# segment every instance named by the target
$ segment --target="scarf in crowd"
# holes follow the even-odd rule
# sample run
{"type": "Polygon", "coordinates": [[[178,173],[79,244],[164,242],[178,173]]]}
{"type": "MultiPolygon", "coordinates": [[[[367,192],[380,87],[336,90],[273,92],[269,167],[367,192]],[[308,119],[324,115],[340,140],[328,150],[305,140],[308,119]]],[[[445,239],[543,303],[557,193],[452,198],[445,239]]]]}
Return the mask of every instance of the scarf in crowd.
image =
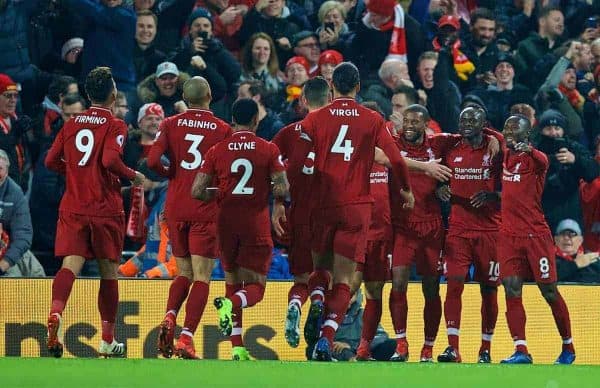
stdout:
{"type": "Polygon", "coordinates": [[[560,257],[567,261],[571,261],[570,262],[574,261],[575,257],[580,254],[584,254],[584,251],[583,246],[580,246],[577,252],[573,255],[569,255],[563,252],[556,246],[555,249],[556,256],[560,257]]]}
{"type": "MultiPolygon", "coordinates": [[[[458,77],[462,81],[466,81],[471,73],[475,72],[475,66],[463,52],[459,49],[461,45],[460,40],[456,40],[452,47],[453,66],[458,77]]],[[[441,46],[437,38],[434,38],[432,43],[433,47],[436,52],[440,50],[441,46]]]]}
{"type": "Polygon", "coordinates": [[[578,111],[582,111],[585,102],[585,98],[575,89],[570,90],[565,87],[561,82],[558,87],[561,92],[568,100],[571,105],[578,111]]]}
{"type": "Polygon", "coordinates": [[[289,85],[287,86],[286,87],[286,101],[289,102],[293,101],[297,99],[301,96],[302,90],[302,86],[289,85]]]}
{"type": "Polygon", "coordinates": [[[378,28],[373,26],[370,20],[370,12],[366,13],[362,20],[365,26],[384,32],[392,30],[392,34],[388,51],[388,55],[385,59],[398,59],[407,62],[406,34],[404,24],[404,12],[402,6],[399,4],[394,7],[394,17],[387,22],[383,24],[378,28]]]}

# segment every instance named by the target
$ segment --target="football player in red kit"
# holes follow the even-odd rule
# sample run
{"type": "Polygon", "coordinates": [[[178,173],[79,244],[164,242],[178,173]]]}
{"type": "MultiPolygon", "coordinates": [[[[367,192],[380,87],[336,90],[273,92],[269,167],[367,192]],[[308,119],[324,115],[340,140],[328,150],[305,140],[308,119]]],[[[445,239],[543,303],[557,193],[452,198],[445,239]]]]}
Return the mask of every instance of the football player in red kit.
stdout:
{"type": "MultiPolygon", "coordinates": [[[[354,99],[360,86],[359,71],[352,63],[344,62],[335,67],[332,80],[334,95],[334,101],[319,110],[309,113],[303,121],[300,146],[306,156],[311,149],[315,152],[314,199],[316,206],[311,215],[312,249],[319,263],[329,263],[324,267],[332,270],[333,286],[329,297],[325,299],[326,319],[322,327],[320,338],[315,345],[312,358],[321,361],[330,361],[333,338],[339,324],[343,321],[351,295],[350,285],[358,263],[365,262],[366,239],[371,217],[372,197],[370,193],[370,178],[376,146],[382,149],[391,161],[392,171],[404,193],[409,207],[414,206],[414,199],[411,193],[407,167],[385,125],[383,118],[375,112],[358,104],[354,99]]],[[[311,304],[309,315],[315,313],[319,315],[323,308],[315,308],[317,302],[311,304]]]]}
{"type": "Polygon", "coordinates": [[[500,220],[501,156],[489,153],[489,144],[497,139],[483,133],[486,120],[485,113],[481,108],[467,107],[461,112],[459,120],[459,132],[462,138],[445,156],[446,164],[454,173],[446,193],[451,203],[448,233],[444,246],[446,277],[448,285],[444,307],[449,346],[438,357],[438,362],[462,362],[459,350],[459,334],[464,283],[472,263],[475,267],[475,280],[479,282],[482,299],[481,307],[482,323],[482,339],[478,362],[483,363],[491,362],[490,354],[491,342],[497,319],[498,310],[497,301],[497,286],[499,282],[498,263],[496,252],[496,243],[500,220]]]}
{"type": "Polygon", "coordinates": [[[565,302],[556,285],[557,279],[554,245],[551,232],[544,217],[541,205],[541,199],[549,163],[545,154],[532,147],[529,142],[531,124],[525,116],[513,115],[506,120],[503,132],[507,148],[503,163],[502,190],[502,220],[498,242],[498,255],[500,262],[500,275],[505,289],[507,310],[506,316],[510,332],[516,347],[515,353],[500,363],[527,364],[534,362],[527,348],[525,333],[526,316],[522,300],[522,281],[534,278],[544,298],[551,308],[554,319],[563,343],[561,352],[555,363],[560,364],[572,364],[576,358],[572,338],[569,312],[565,302]]]}
{"type": "Polygon", "coordinates": [[[69,120],[58,134],[45,159],[46,167],[66,176],[66,189],[60,204],[55,247],[55,255],[63,258],[63,263],[52,284],[52,300],[48,323],[47,349],[57,358],[63,355],[62,315],[71,292],[76,275],[81,271],[86,259],[97,259],[101,277],[98,299],[98,306],[102,322],[102,337],[98,353],[105,357],[125,357],[125,344],[117,342],[114,337],[114,330],[119,298],[118,292],[117,271],[122,252],[125,230],[125,217],[122,203],[120,178],[130,179],[134,185],[142,185],[144,175],[125,166],[122,160],[123,146],[127,136],[127,125],[121,120],[112,116],[111,109],[115,102],[117,92],[110,68],[100,67],[92,70],[85,79],[85,90],[93,105],[89,109],[69,120]]]}
{"type": "MultiPolygon", "coordinates": [[[[192,187],[192,197],[208,202],[216,196],[217,206],[217,234],[226,283],[226,295],[215,299],[214,304],[217,309],[220,329],[223,334],[229,336],[233,345],[233,360],[249,360],[249,355],[242,342],[242,309],[251,307],[261,301],[264,295],[266,276],[270,265],[273,245],[269,217],[269,194],[271,190],[276,202],[274,208],[284,215],[283,202],[288,194],[288,184],[280,153],[276,145],[257,137],[255,133],[258,123],[258,105],[251,99],[240,99],[234,103],[232,110],[234,133],[227,139],[212,147],[207,154],[192,187]],[[218,190],[216,194],[208,188],[215,177],[218,184],[218,190]]],[[[283,233],[278,218],[274,226],[278,235],[283,233]]]]}
{"type": "MultiPolygon", "coordinates": [[[[309,276],[313,269],[311,250],[310,217],[312,204],[311,197],[311,182],[313,169],[309,166],[302,166],[301,171],[287,171],[290,187],[291,204],[288,224],[290,229],[286,231],[290,239],[288,257],[291,272],[294,277],[294,284],[288,294],[288,306],[285,324],[285,339],[291,347],[298,347],[300,337],[301,307],[308,298],[309,276]]],[[[323,77],[316,77],[309,80],[304,84],[301,98],[304,106],[311,112],[324,106],[330,102],[330,88],[328,83],[323,77]]],[[[296,146],[300,140],[300,122],[283,127],[272,140],[279,148],[284,160],[291,162],[294,157],[304,157],[295,152],[296,146]]],[[[319,293],[323,294],[324,290],[314,290],[313,293],[319,293]]]]}
{"type": "Polygon", "coordinates": [[[212,202],[206,203],[192,198],[190,190],[203,157],[212,146],[231,135],[231,129],[228,124],[216,117],[209,109],[211,98],[211,89],[205,78],[194,77],[185,82],[183,89],[183,97],[189,108],[186,112],[168,118],[162,122],[156,140],[151,149],[148,158],[148,166],[159,174],[169,177],[169,181],[165,211],[172,251],[176,259],[179,273],[170,286],[165,317],[159,328],[158,351],[165,357],[170,358],[174,352],[181,358],[190,359],[198,359],[192,339],[202,316],[208,297],[210,277],[214,266],[214,259],[217,255],[216,238],[216,204],[212,202]],[[186,315],[182,332],[174,349],[173,342],[177,314],[187,296],[186,315]],[[167,156],[170,163],[170,167],[166,167],[160,162],[163,155],[167,156]]]}

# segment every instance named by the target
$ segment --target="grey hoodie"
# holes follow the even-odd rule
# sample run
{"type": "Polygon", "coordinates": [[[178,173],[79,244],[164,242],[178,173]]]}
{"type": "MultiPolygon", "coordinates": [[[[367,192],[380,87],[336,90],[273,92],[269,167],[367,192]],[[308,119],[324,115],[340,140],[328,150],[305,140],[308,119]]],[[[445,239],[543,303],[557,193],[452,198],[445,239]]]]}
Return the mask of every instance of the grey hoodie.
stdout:
{"type": "Polygon", "coordinates": [[[0,185],[0,222],[9,235],[9,246],[3,258],[12,266],[21,260],[26,251],[31,247],[33,232],[30,213],[27,201],[20,187],[8,176],[4,183],[0,185]]]}

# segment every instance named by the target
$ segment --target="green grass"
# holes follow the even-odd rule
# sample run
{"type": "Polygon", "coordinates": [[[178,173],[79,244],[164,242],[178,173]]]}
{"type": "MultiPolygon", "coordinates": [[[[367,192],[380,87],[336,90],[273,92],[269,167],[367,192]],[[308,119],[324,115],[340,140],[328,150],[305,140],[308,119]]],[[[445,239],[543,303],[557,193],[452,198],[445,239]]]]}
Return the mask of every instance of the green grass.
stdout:
{"type": "Polygon", "coordinates": [[[207,360],[201,361],[133,359],[127,360],[26,358],[0,358],[0,381],[2,387],[55,387],[59,388],[82,387],[201,387],[230,386],[239,388],[252,387],[314,387],[318,386],[333,387],[446,387],[450,388],[483,387],[500,387],[505,388],[536,387],[551,388],[574,387],[580,388],[600,386],[600,367],[586,366],[552,366],[544,365],[522,366],[464,364],[456,365],[441,364],[353,363],[319,363],[267,361],[240,362],[207,360]]]}

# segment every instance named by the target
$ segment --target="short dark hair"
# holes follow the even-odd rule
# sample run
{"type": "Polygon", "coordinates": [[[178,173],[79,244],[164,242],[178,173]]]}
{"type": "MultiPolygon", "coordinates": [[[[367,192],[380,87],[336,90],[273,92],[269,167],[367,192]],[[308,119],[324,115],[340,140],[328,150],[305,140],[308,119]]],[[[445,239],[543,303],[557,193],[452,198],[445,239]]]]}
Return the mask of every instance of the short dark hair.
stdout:
{"type": "Polygon", "coordinates": [[[68,105],[68,106],[73,105],[80,102],[85,109],[86,104],[85,100],[77,93],[68,93],[70,94],[66,94],[63,100],[62,104],[63,106],[68,105]]]}
{"type": "Polygon", "coordinates": [[[472,26],[480,19],[491,20],[495,22],[496,22],[496,18],[494,14],[490,9],[483,7],[478,7],[472,11],[470,18],[470,25],[472,26]]]}
{"type": "Polygon", "coordinates": [[[405,115],[407,112],[420,113],[421,113],[423,117],[426,122],[430,120],[430,116],[429,112],[426,107],[423,106],[419,104],[411,104],[405,108],[404,113],[405,115]]]}
{"type": "Polygon", "coordinates": [[[51,82],[48,88],[48,96],[51,101],[58,104],[61,95],[66,95],[68,92],[68,88],[70,84],[77,83],[77,81],[75,78],[70,76],[61,75],[55,77],[51,82]]]}
{"type": "Polygon", "coordinates": [[[398,94],[404,94],[406,97],[408,103],[411,104],[417,104],[419,100],[418,94],[416,90],[414,88],[407,85],[401,85],[393,91],[393,95],[398,94]]]}
{"type": "Polygon", "coordinates": [[[303,94],[310,106],[322,106],[327,103],[330,91],[330,87],[328,82],[322,76],[318,76],[313,78],[306,81],[303,87],[303,94]]]}
{"type": "Polygon", "coordinates": [[[263,82],[259,80],[247,80],[242,82],[241,81],[240,86],[244,85],[248,85],[249,86],[248,90],[251,95],[254,96],[265,96],[267,93],[265,86],[263,82]]]}
{"type": "Polygon", "coordinates": [[[547,17],[551,12],[556,11],[563,13],[563,12],[559,6],[554,6],[550,5],[548,6],[542,7],[539,14],[538,19],[539,21],[539,19],[547,17]]]}
{"type": "Polygon", "coordinates": [[[333,72],[332,81],[334,87],[337,91],[343,95],[346,95],[356,88],[360,83],[360,77],[358,68],[350,62],[342,62],[336,66],[333,72]]]}
{"type": "Polygon", "coordinates": [[[518,118],[520,122],[523,121],[527,123],[528,130],[530,131],[532,128],[532,124],[529,119],[529,118],[522,114],[518,113],[512,113],[514,114],[510,114],[505,121],[505,122],[512,118],[518,118]]]}
{"type": "Polygon", "coordinates": [[[85,90],[90,100],[98,103],[107,101],[114,89],[114,82],[111,70],[109,67],[97,67],[89,72],[85,81],[85,90]]]}
{"type": "Polygon", "coordinates": [[[254,118],[258,113],[258,106],[256,102],[252,99],[247,98],[243,98],[238,100],[233,104],[232,109],[232,118],[234,123],[240,125],[246,126],[250,124],[254,118]]]}

